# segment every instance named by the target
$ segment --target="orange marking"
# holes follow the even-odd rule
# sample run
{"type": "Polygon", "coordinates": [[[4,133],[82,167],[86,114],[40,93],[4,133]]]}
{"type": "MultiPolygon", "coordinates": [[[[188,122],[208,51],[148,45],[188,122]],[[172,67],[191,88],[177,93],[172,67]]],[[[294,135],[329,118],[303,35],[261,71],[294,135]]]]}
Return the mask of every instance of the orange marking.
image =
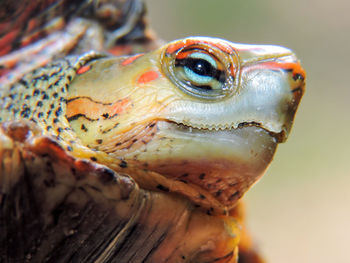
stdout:
{"type": "Polygon", "coordinates": [[[226,44],[222,43],[215,43],[214,46],[215,46],[224,52],[228,54],[232,54],[233,52],[233,48],[230,46],[226,44]]]}
{"type": "Polygon", "coordinates": [[[128,65],[134,61],[138,58],[144,55],[142,54],[137,54],[137,55],[130,57],[124,60],[121,64],[124,66],[128,65]]]}
{"type": "Polygon", "coordinates": [[[152,71],[148,71],[144,73],[138,78],[137,82],[141,84],[145,84],[154,80],[158,78],[159,76],[158,72],[151,70],[152,71]]]}
{"type": "Polygon", "coordinates": [[[30,44],[35,41],[35,40],[39,38],[39,36],[40,35],[37,34],[33,35],[23,38],[21,43],[21,47],[24,47],[30,44]]]}
{"type": "Polygon", "coordinates": [[[24,47],[31,43],[32,39],[28,37],[26,38],[24,38],[21,43],[21,47],[24,47]]]}
{"type": "Polygon", "coordinates": [[[82,74],[90,70],[91,69],[91,65],[87,65],[85,66],[84,66],[80,68],[77,70],[77,74],[82,74]]]}
{"type": "MultiPolygon", "coordinates": [[[[17,36],[20,30],[18,29],[14,29],[14,30],[10,32],[4,36],[0,39],[0,44],[1,50],[2,48],[3,50],[4,46],[12,44],[13,41],[17,36]]],[[[4,54],[6,53],[2,50],[0,51],[2,52],[0,53],[4,54]]]]}
{"type": "Polygon", "coordinates": [[[297,74],[300,74],[304,80],[306,78],[306,74],[305,72],[299,63],[288,63],[270,62],[266,62],[260,65],[263,66],[261,67],[272,69],[279,69],[292,70],[292,72],[293,76],[297,74]]]}
{"type": "Polygon", "coordinates": [[[191,50],[189,51],[187,51],[179,52],[176,56],[177,59],[182,59],[186,58],[190,55],[198,51],[191,50]]]}
{"type": "Polygon", "coordinates": [[[71,117],[78,114],[82,114],[91,119],[95,120],[100,119],[102,115],[107,113],[110,116],[114,116],[115,114],[119,114],[125,111],[131,107],[131,101],[127,98],[118,101],[110,105],[107,105],[92,101],[87,98],[79,98],[71,101],[68,101],[67,106],[66,114],[67,118],[71,117]]]}
{"type": "Polygon", "coordinates": [[[21,47],[24,47],[34,42],[38,39],[40,38],[40,33],[42,32],[38,31],[36,32],[32,33],[34,34],[29,35],[21,40],[22,41],[21,43],[21,47]]]}
{"type": "Polygon", "coordinates": [[[112,116],[116,114],[119,114],[126,110],[130,105],[130,102],[128,98],[121,100],[114,103],[111,107],[110,112],[110,116],[112,116]]]}
{"type": "Polygon", "coordinates": [[[31,19],[28,23],[27,30],[29,31],[33,31],[31,30],[35,29],[35,27],[37,24],[37,23],[35,19],[31,19]]]}
{"type": "Polygon", "coordinates": [[[234,78],[236,74],[236,69],[234,65],[232,64],[231,63],[230,70],[231,74],[234,78]]]}
{"type": "Polygon", "coordinates": [[[183,41],[179,42],[169,46],[166,50],[167,53],[171,54],[186,46],[187,45],[187,41],[185,42],[181,42],[183,41]]]}
{"type": "Polygon", "coordinates": [[[233,48],[230,46],[224,43],[213,42],[195,39],[188,39],[184,41],[180,41],[174,44],[169,46],[166,51],[168,53],[173,53],[184,47],[199,44],[208,44],[216,47],[226,53],[231,54],[233,53],[233,48]]]}
{"type": "Polygon", "coordinates": [[[66,114],[67,118],[69,118],[77,114],[83,114],[87,117],[91,119],[96,119],[100,118],[103,113],[108,111],[110,107],[110,105],[104,105],[98,104],[85,98],[81,98],[68,102],[67,105],[67,110],[66,114]]]}
{"type": "Polygon", "coordinates": [[[18,61],[18,58],[14,57],[15,58],[11,57],[9,57],[11,58],[7,60],[4,62],[4,66],[5,64],[7,68],[11,68],[15,67],[18,61]]]}

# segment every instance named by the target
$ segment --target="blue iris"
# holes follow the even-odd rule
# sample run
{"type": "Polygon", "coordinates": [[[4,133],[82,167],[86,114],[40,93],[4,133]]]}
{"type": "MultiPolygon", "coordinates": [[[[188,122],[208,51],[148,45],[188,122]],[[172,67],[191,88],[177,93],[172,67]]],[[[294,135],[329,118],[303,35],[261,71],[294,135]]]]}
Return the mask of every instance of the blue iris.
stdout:
{"type": "Polygon", "coordinates": [[[184,66],[184,71],[189,80],[196,83],[201,85],[206,84],[213,80],[214,75],[217,69],[217,64],[214,58],[213,58],[208,54],[198,52],[189,55],[187,58],[188,63],[184,66]]]}

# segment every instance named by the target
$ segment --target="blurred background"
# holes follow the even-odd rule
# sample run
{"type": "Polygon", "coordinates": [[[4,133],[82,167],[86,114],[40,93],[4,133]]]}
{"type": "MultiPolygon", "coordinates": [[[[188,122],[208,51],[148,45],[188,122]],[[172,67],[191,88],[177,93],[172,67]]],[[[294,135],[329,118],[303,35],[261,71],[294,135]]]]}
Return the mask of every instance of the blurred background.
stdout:
{"type": "Polygon", "coordinates": [[[191,35],[200,35],[220,37],[235,42],[284,45],[295,51],[307,72],[307,90],[297,114],[293,130],[288,141],[280,146],[273,162],[266,174],[245,196],[248,213],[248,225],[260,249],[270,263],[308,262],[325,262],[346,263],[350,262],[350,131],[350,88],[349,81],[350,69],[349,65],[350,33],[350,1],[346,0],[323,1],[317,0],[296,0],[292,1],[274,0],[147,0],[150,22],[159,36],[167,41],[191,35]]]}

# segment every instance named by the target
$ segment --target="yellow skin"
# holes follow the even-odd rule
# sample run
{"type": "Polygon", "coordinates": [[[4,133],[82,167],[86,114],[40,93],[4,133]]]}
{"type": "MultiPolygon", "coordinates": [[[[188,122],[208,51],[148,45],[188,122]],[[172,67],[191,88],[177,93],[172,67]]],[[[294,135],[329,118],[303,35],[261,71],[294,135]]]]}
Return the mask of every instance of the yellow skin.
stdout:
{"type": "Polygon", "coordinates": [[[262,175],[271,161],[278,143],[285,140],[291,128],[296,110],[304,91],[305,74],[293,53],[287,49],[275,46],[244,45],[213,38],[191,37],[170,43],[152,52],[132,57],[105,57],[92,53],[76,59],[72,57],[27,75],[18,83],[11,87],[5,87],[0,90],[0,104],[4,110],[0,114],[0,122],[22,118],[36,122],[48,136],[56,136],[62,146],[78,158],[87,158],[108,166],[119,173],[131,175],[141,188],[166,193],[177,193],[194,203],[196,207],[210,215],[215,215],[224,222],[227,236],[220,238],[215,253],[222,255],[237,248],[237,224],[227,215],[236,213],[234,209],[239,199],[262,175]]]}

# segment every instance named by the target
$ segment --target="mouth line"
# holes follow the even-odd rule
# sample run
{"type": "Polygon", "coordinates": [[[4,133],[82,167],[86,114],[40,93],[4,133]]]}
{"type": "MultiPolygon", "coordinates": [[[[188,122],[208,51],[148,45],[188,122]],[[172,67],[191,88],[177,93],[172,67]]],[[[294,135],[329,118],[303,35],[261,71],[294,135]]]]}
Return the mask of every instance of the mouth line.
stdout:
{"type": "Polygon", "coordinates": [[[285,140],[285,133],[286,132],[282,131],[278,133],[269,131],[268,129],[264,128],[262,124],[254,121],[239,123],[236,128],[235,126],[231,124],[219,125],[210,125],[212,126],[206,125],[200,126],[189,124],[176,122],[171,120],[162,120],[173,126],[178,130],[183,132],[196,133],[218,133],[218,135],[222,132],[233,132],[249,127],[255,127],[262,130],[266,131],[270,136],[275,138],[279,144],[285,140]]]}
{"type": "Polygon", "coordinates": [[[175,124],[180,127],[191,129],[207,131],[221,131],[236,130],[241,128],[254,126],[259,128],[263,128],[262,124],[259,123],[254,121],[248,122],[244,122],[237,124],[239,125],[229,124],[207,125],[206,124],[200,125],[194,124],[190,124],[186,122],[176,122],[172,120],[166,120],[167,122],[175,124]]]}

